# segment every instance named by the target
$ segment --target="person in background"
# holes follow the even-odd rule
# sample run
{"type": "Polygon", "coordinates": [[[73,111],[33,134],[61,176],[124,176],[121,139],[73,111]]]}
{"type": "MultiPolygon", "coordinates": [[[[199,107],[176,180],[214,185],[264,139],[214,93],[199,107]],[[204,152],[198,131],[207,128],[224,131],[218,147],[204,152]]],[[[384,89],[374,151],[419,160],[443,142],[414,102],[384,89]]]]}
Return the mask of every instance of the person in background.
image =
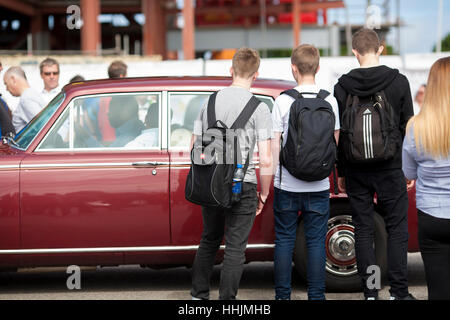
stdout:
{"type": "Polygon", "coordinates": [[[12,122],[17,133],[18,133],[43,109],[46,104],[41,95],[31,87],[28,82],[24,71],[19,67],[11,67],[6,72],[4,76],[4,82],[7,89],[13,96],[20,97],[19,103],[12,115],[12,122]]]}
{"type": "Polygon", "coordinates": [[[40,74],[42,79],[44,83],[44,87],[41,93],[46,106],[60,91],[59,84],[60,70],[59,63],[55,59],[51,58],[47,58],[41,62],[40,67],[40,74]]]}
{"type": "Polygon", "coordinates": [[[142,131],[140,135],[136,137],[133,141],[130,142],[125,145],[126,148],[144,148],[157,147],[159,140],[159,115],[159,107],[158,103],[154,103],[149,106],[146,116],[144,124],[145,128],[142,131]]]}
{"type": "Polygon", "coordinates": [[[110,79],[114,79],[123,78],[127,77],[127,71],[128,67],[124,62],[120,60],[117,60],[112,62],[108,68],[108,76],[110,79]]]}
{"type": "MultiPolygon", "coordinates": [[[[100,99],[99,103],[98,122],[98,126],[100,131],[101,137],[101,141],[104,145],[108,145],[112,143],[116,140],[116,135],[115,128],[111,124],[108,117],[109,108],[111,97],[104,97],[100,99]]],[[[108,68],[108,75],[110,79],[118,79],[127,77],[127,71],[128,67],[123,61],[117,60],[112,62],[108,68]]]]}
{"type": "Polygon", "coordinates": [[[74,76],[74,77],[70,79],[69,84],[74,83],[81,82],[85,81],[85,78],[84,77],[80,75],[78,75],[74,76]]]}
{"type": "Polygon", "coordinates": [[[110,100],[108,115],[110,124],[114,127],[117,138],[109,147],[122,147],[131,141],[133,141],[141,133],[144,128],[144,124],[139,119],[138,113],[139,109],[138,104],[135,98],[131,96],[115,96],[110,100]]]}
{"type": "Polygon", "coordinates": [[[425,93],[426,89],[426,84],[422,84],[417,91],[414,100],[414,105],[413,103],[414,109],[414,114],[416,115],[419,113],[422,106],[424,102],[425,93]]]}
{"type": "Polygon", "coordinates": [[[428,293],[428,299],[450,300],[450,77],[450,57],[438,59],[434,64],[430,71],[424,102],[420,112],[408,122],[406,135],[403,145],[403,170],[407,179],[417,179],[416,186],[416,205],[418,213],[418,235],[420,251],[424,262],[428,293]]]}
{"type": "MultiPolygon", "coordinates": [[[[15,135],[15,130],[11,119],[12,115],[10,110],[6,102],[2,98],[0,93],[0,130],[1,136],[15,135]]],[[[2,64],[0,61],[0,73],[1,73],[3,69],[2,64]]]]}

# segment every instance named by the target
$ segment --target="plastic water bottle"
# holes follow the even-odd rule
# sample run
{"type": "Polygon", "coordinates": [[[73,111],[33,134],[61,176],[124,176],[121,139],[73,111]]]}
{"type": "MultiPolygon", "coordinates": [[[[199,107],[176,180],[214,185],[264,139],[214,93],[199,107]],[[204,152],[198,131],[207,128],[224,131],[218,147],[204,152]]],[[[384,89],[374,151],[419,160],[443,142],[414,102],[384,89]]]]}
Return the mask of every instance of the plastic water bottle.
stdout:
{"type": "Polygon", "coordinates": [[[233,178],[232,193],[232,203],[236,203],[240,201],[242,190],[242,184],[244,177],[244,170],[242,165],[241,164],[237,164],[237,168],[235,170],[233,178]]]}

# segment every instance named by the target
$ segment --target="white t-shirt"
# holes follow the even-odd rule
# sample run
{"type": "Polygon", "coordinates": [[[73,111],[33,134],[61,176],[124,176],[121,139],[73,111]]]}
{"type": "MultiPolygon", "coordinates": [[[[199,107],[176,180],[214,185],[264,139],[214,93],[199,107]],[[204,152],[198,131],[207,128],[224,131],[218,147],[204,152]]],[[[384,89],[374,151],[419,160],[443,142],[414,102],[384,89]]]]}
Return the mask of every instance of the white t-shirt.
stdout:
{"type": "MultiPolygon", "coordinates": [[[[291,192],[319,192],[327,190],[331,187],[330,186],[328,177],[320,181],[309,182],[300,180],[291,175],[283,166],[282,169],[282,180],[280,185],[280,167],[278,164],[274,180],[274,185],[276,188],[291,192]]],[[[283,141],[283,147],[286,142],[288,135],[289,120],[290,108],[295,99],[285,94],[278,97],[275,101],[272,113],[273,129],[275,133],[282,133],[283,141]]],[[[331,105],[336,119],[335,126],[335,130],[339,130],[340,126],[338,106],[336,99],[330,94],[325,100],[331,105]]],[[[299,92],[318,93],[321,89],[316,85],[301,85],[294,88],[299,92]]],[[[304,98],[314,98],[316,94],[305,94],[304,98]]]]}
{"type": "Polygon", "coordinates": [[[48,91],[44,89],[41,92],[42,98],[44,101],[46,106],[47,105],[51,102],[50,101],[62,90],[58,87],[53,89],[49,91],[48,91]]]}

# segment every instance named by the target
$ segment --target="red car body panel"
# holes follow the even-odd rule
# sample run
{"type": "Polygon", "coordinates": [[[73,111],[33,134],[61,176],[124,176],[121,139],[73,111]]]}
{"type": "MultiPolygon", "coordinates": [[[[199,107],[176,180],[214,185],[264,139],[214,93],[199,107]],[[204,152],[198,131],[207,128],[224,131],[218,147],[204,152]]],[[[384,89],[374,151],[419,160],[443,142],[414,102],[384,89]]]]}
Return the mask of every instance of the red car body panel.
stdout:
{"type": "MultiPolygon", "coordinates": [[[[190,264],[200,239],[202,228],[201,208],[186,201],[184,194],[186,177],[189,170],[189,153],[169,148],[156,151],[114,151],[36,152],[36,148],[71,100],[80,96],[112,93],[194,91],[216,91],[231,84],[231,77],[191,77],[161,78],[132,78],[118,81],[110,80],[101,80],[65,86],[65,100],[25,151],[21,151],[4,144],[0,144],[0,173],[2,183],[0,187],[0,267],[80,264],[81,265],[136,263],[153,265],[190,264]],[[149,162],[158,164],[152,166],[149,162]]],[[[264,245],[247,251],[247,260],[273,260],[274,233],[272,205],[273,197],[272,193],[262,214],[256,218],[249,240],[249,245],[264,245]]],[[[294,86],[293,82],[273,80],[257,80],[252,88],[253,93],[276,98],[281,92],[294,86]]],[[[414,191],[410,191],[409,230],[410,234],[409,251],[417,251],[417,218],[414,191]]],[[[331,201],[345,201],[346,194],[333,195],[331,191],[331,201]]]]}

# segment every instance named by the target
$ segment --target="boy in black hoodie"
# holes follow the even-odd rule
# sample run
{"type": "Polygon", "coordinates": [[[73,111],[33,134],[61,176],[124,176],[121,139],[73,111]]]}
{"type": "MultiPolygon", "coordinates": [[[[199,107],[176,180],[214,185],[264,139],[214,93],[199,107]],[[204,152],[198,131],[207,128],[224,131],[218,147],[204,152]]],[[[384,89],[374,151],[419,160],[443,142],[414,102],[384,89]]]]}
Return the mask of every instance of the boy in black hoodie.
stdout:
{"type": "Polygon", "coordinates": [[[353,52],[362,67],[353,70],[339,79],[334,89],[334,94],[338,102],[341,124],[343,114],[349,94],[363,99],[383,90],[387,100],[393,108],[395,128],[398,132],[397,150],[391,159],[373,163],[350,163],[344,154],[342,139],[346,139],[346,135],[341,132],[338,150],[338,183],[340,190],[348,193],[355,230],[355,247],[358,271],[363,283],[365,299],[373,300],[378,298],[378,290],[367,284],[370,275],[367,271],[368,266],[376,265],[373,243],[374,238],[373,221],[374,207],[373,198],[377,194],[377,211],[383,216],[388,234],[388,276],[391,287],[390,291],[391,299],[415,299],[408,293],[407,269],[408,227],[407,219],[408,203],[407,187],[412,188],[413,182],[406,182],[402,170],[401,147],[407,122],[413,114],[413,106],[409,83],[406,77],[397,70],[379,64],[379,57],[383,49],[375,31],[368,29],[362,29],[354,34],[352,42],[353,52]]]}

